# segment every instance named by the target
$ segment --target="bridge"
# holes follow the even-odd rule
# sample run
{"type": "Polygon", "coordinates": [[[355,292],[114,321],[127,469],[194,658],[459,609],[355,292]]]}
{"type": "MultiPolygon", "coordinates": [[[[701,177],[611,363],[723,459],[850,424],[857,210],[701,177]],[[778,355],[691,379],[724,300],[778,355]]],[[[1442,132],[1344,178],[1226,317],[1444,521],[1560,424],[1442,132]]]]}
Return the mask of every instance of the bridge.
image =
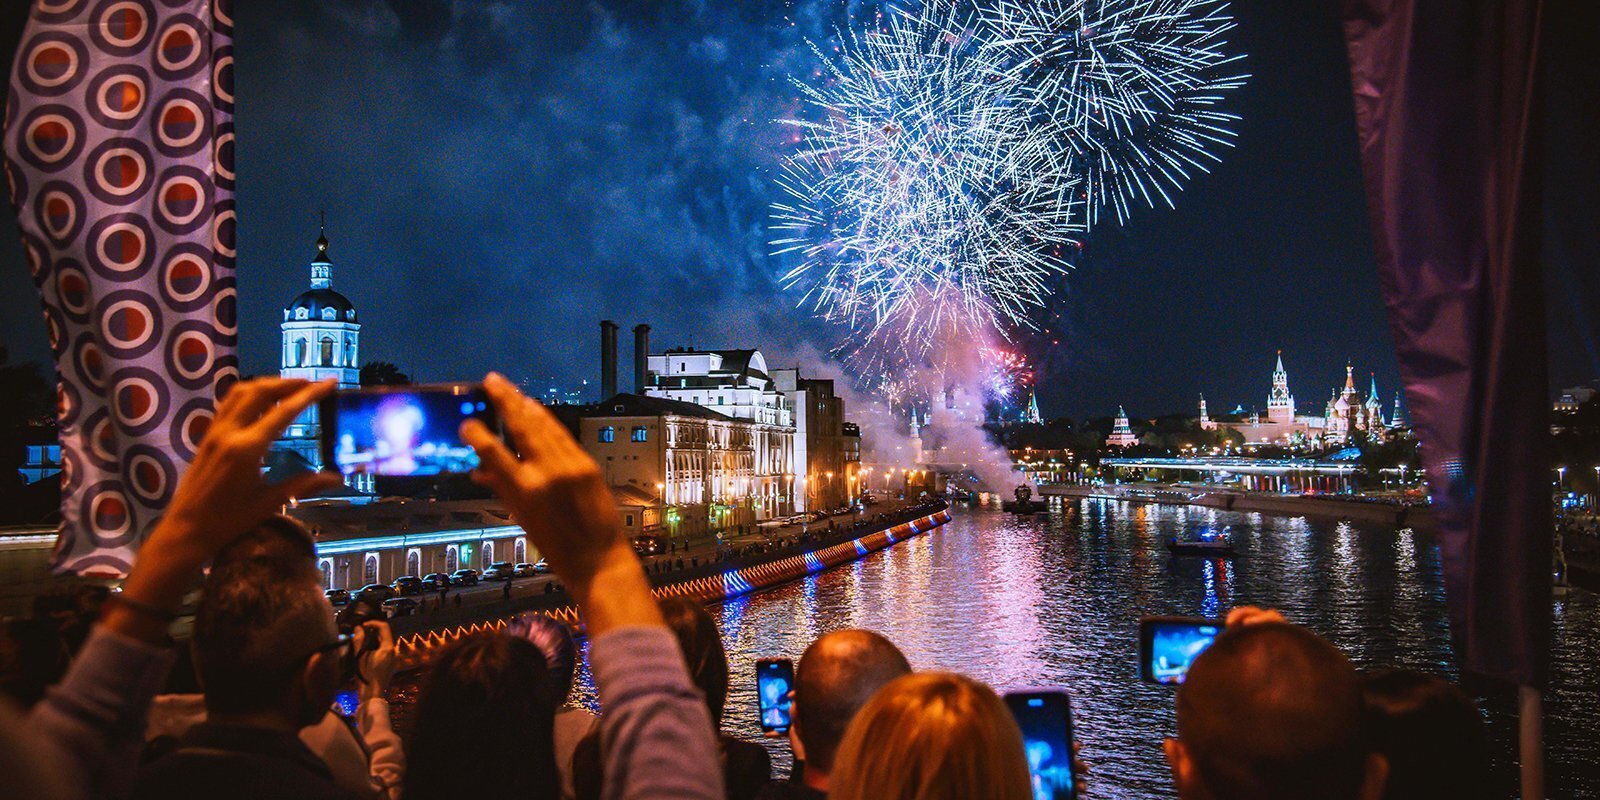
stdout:
{"type": "Polygon", "coordinates": [[[1304,459],[1263,459],[1236,457],[1131,457],[1101,459],[1101,467],[1114,469],[1119,474],[1143,475],[1158,470],[1180,479],[1187,473],[1209,482],[1237,482],[1241,488],[1251,491],[1355,493],[1362,468],[1356,462],[1304,459]]]}

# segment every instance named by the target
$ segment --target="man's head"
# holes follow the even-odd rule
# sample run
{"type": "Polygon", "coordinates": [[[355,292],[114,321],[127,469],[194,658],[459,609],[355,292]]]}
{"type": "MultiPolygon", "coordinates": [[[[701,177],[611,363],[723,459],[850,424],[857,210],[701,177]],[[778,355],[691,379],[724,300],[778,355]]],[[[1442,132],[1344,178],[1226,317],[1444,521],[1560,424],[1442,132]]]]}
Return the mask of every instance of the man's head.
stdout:
{"type": "Polygon", "coordinates": [[[1167,741],[1166,753],[1180,796],[1188,800],[1207,798],[1348,800],[1381,790],[1384,768],[1381,757],[1369,756],[1361,731],[1362,698],[1359,677],[1347,658],[1332,645],[1304,628],[1279,622],[1230,627],[1195,661],[1177,695],[1178,739],[1167,741]]]}
{"type": "Polygon", "coordinates": [[[824,777],[831,771],[838,748],[846,729],[861,707],[884,685],[912,671],[904,655],[888,639],[869,630],[848,629],[823,635],[809,646],[797,666],[794,694],[794,720],[791,736],[797,752],[805,760],[807,777],[824,777]]]}
{"type": "Polygon", "coordinates": [[[338,637],[331,610],[323,596],[308,537],[294,522],[275,517],[228,546],[214,561],[196,613],[193,640],[195,666],[205,692],[208,712],[214,717],[240,716],[273,717],[298,725],[312,724],[328,709],[341,676],[338,637]]]}

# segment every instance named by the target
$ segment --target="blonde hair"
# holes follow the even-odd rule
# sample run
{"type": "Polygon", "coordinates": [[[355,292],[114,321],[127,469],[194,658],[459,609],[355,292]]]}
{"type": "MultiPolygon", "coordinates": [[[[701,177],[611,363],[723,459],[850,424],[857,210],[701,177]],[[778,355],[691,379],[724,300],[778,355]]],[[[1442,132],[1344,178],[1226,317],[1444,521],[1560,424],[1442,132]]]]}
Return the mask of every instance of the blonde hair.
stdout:
{"type": "Polygon", "coordinates": [[[1031,800],[1031,783],[1020,730],[999,696],[985,684],[954,673],[924,672],[901,677],[884,686],[858,713],[844,734],[830,779],[829,798],[836,800],[1031,800]]]}

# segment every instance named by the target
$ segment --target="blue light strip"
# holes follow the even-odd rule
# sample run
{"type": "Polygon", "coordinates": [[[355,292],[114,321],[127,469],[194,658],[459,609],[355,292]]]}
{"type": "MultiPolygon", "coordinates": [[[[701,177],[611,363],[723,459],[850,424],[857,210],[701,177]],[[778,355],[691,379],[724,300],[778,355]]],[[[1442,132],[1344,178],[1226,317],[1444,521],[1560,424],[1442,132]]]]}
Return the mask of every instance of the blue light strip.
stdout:
{"type": "Polygon", "coordinates": [[[753,591],[754,587],[742,578],[737,571],[729,571],[722,575],[725,597],[732,597],[753,591]]]}
{"type": "Polygon", "coordinates": [[[316,543],[317,556],[324,556],[429,545],[473,542],[522,535],[521,527],[513,525],[488,528],[448,530],[428,533],[328,541],[316,543]]]}
{"type": "MultiPolygon", "coordinates": [[[[808,568],[808,571],[813,573],[821,571],[827,566],[816,556],[815,552],[807,552],[804,556],[804,560],[808,568]]],[[[857,545],[858,551],[864,554],[865,550],[860,546],[858,541],[857,545]]]]}

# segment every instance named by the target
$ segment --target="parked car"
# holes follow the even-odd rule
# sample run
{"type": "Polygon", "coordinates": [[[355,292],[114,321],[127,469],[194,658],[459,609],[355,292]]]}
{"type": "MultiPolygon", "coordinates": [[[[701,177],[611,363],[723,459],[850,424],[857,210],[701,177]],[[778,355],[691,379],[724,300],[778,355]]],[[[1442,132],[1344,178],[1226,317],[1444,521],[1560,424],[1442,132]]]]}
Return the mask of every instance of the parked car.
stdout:
{"type": "Polygon", "coordinates": [[[390,618],[410,616],[416,613],[420,606],[419,600],[409,597],[394,597],[386,600],[381,604],[386,616],[390,618]]]}
{"type": "Polygon", "coordinates": [[[368,594],[381,600],[386,600],[398,596],[396,589],[390,585],[374,583],[364,586],[360,591],[355,594],[359,595],[368,594]]]}
{"type": "Polygon", "coordinates": [[[448,574],[440,572],[434,572],[427,575],[422,578],[423,585],[430,590],[442,591],[448,588],[451,584],[451,579],[448,574]]]}
{"type": "Polygon", "coordinates": [[[632,545],[636,553],[641,556],[649,556],[658,555],[665,551],[665,544],[661,537],[648,535],[633,536],[632,545]]]}
{"type": "Polygon", "coordinates": [[[331,605],[336,607],[348,604],[351,598],[350,592],[345,589],[330,589],[325,591],[325,596],[331,605]]]}
{"type": "Polygon", "coordinates": [[[509,562],[495,562],[488,567],[481,575],[482,581],[500,581],[511,580],[514,575],[514,566],[509,562]]]}
{"type": "Polygon", "coordinates": [[[513,576],[519,578],[530,577],[538,573],[535,568],[535,565],[527,562],[517,562],[513,568],[513,576]]]}
{"type": "Polygon", "coordinates": [[[540,574],[547,574],[551,571],[545,560],[542,558],[533,565],[534,572],[540,574]]]}
{"type": "Polygon", "coordinates": [[[402,576],[397,578],[390,584],[396,591],[401,597],[419,595],[423,593],[425,587],[421,578],[414,576],[402,576]]]}
{"type": "Polygon", "coordinates": [[[451,574],[450,579],[451,584],[457,586],[474,586],[478,584],[480,579],[480,575],[478,571],[474,569],[467,568],[465,569],[460,569],[451,574]]]}

